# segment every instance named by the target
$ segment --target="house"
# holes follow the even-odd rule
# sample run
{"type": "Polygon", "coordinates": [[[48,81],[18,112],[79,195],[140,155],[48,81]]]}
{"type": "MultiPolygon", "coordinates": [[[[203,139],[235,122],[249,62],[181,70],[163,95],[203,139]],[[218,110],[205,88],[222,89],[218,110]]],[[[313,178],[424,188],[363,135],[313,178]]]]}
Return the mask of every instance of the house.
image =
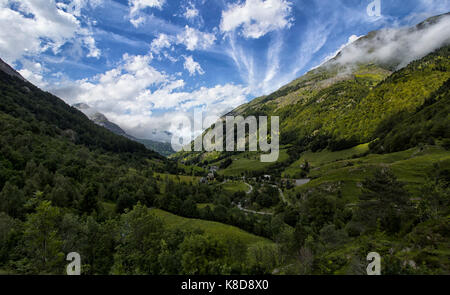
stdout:
{"type": "Polygon", "coordinates": [[[213,181],[215,178],[214,173],[210,172],[209,174],[208,172],[207,179],[209,181],[213,181]]]}

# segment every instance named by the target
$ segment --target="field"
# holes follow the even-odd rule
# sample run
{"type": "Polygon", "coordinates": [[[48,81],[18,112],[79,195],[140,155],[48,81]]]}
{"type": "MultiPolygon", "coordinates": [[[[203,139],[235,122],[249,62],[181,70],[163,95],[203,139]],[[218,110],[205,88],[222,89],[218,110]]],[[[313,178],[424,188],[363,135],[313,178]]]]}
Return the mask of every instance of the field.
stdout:
{"type": "Polygon", "coordinates": [[[231,193],[239,192],[240,191],[245,192],[249,191],[250,188],[244,183],[240,181],[230,181],[221,185],[224,191],[231,193]]]}
{"type": "MultiPolygon", "coordinates": [[[[273,163],[264,163],[260,161],[260,154],[247,152],[232,156],[233,161],[231,165],[225,169],[219,171],[218,174],[226,176],[240,176],[247,171],[252,172],[261,171],[265,171],[275,164],[273,163]]],[[[289,157],[285,149],[281,149],[277,163],[283,162],[287,161],[289,157]]]]}
{"type": "Polygon", "coordinates": [[[180,175],[167,174],[159,173],[154,173],[154,178],[155,176],[158,180],[158,177],[162,180],[167,178],[175,182],[180,182],[188,184],[191,183],[197,183],[200,181],[201,177],[194,176],[180,175]]]}
{"type": "Polygon", "coordinates": [[[327,150],[315,153],[311,152],[306,152],[302,155],[300,159],[295,162],[284,171],[282,176],[288,178],[301,178],[297,175],[301,172],[301,165],[304,164],[305,160],[308,161],[309,165],[313,167],[318,167],[324,164],[342,160],[349,159],[355,156],[363,154],[369,151],[369,144],[362,144],[350,149],[345,150],[336,152],[332,152],[327,150]]]}
{"type": "Polygon", "coordinates": [[[216,208],[215,207],[215,205],[211,203],[199,203],[201,204],[197,204],[197,208],[199,209],[203,209],[208,206],[212,209],[216,208]]]}
{"type": "Polygon", "coordinates": [[[356,201],[358,196],[361,192],[359,187],[362,181],[369,176],[378,167],[383,167],[390,168],[398,178],[398,179],[406,184],[406,188],[416,197],[419,196],[421,186],[430,180],[423,176],[428,174],[431,178],[436,164],[445,167],[450,167],[450,153],[442,148],[435,146],[426,146],[422,148],[415,148],[405,151],[383,155],[371,154],[361,158],[342,160],[338,161],[334,160],[326,163],[324,159],[337,159],[339,155],[333,156],[328,152],[323,152],[316,155],[309,153],[304,156],[312,159],[310,163],[312,167],[309,177],[313,178],[311,182],[296,189],[296,192],[305,192],[318,187],[331,191],[341,190],[343,196],[352,201],[356,201]]]}
{"type": "Polygon", "coordinates": [[[162,219],[166,226],[171,229],[188,229],[192,230],[199,229],[218,238],[226,240],[239,240],[250,246],[256,244],[271,244],[273,243],[269,240],[246,232],[236,227],[216,222],[181,217],[159,209],[152,209],[152,212],[157,216],[162,219]]]}

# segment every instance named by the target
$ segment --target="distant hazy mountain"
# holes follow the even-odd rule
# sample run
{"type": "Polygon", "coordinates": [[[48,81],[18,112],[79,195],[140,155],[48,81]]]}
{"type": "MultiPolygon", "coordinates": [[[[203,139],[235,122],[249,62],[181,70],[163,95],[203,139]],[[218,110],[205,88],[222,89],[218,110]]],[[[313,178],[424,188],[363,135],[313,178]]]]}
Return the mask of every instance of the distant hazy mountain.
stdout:
{"type": "Polygon", "coordinates": [[[84,113],[87,117],[97,124],[117,134],[138,142],[144,144],[147,148],[155,151],[161,154],[161,155],[168,156],[174,153],[170,143],[160,142],[148,139],[139,139],[132,136],[126,133],[121,127],[114,123],[108,120],[106,116],[96,110],[88,105],[84,103],[80,103],[73,106],[78,109],[84,113]]]}

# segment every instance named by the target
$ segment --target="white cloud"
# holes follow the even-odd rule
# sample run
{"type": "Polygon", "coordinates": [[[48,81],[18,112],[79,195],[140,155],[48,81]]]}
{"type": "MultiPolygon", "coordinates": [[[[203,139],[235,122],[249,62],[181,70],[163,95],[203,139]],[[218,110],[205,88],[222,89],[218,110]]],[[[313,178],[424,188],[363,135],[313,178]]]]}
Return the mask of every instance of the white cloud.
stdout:
{"type": "MultiPolygon", "coordinates": [[[[53,86],[50,90],[70,104],[81,102],[86,103],[106,115],[109,120],[120,125],[125,131],[137,137],[161,140],[168,140],[161,135],[161,131],[171,131],[171,126],[174,116],[184,114],[192,117],[191,110],[198,107],[203,109],[206,115],[222,115],[247,101],[248,89],[234,84],[217,85],[211,88],[203,87],[192,92],[182,91],[185,86],[184,81],[159,71],[151,66],[152,56],[148,55],[132,56],[125,54],[120,64],[116,67],[91,79],[68,82],[53,86]]],[[[192,61],[195,73],[202,73],[201,67],[195,67],[196,62],[187,56],[186,61],[192,61]]]]}
{"type": "MultiPolygon", "coordinates": [[[[0,1],[0,27],[3,28],[0,32],[0,53],[7,62],[12,63],[26,56],[35,56],[48,50],[58,53],[61,47],[68,42],[81,42],[88,51],[87,56],[99,58],[100,54],[100,50],[96,47],[95,41],[90,30],[82,27],[79,17],[81,8],[91,2],[86,1],[76,0],[69,1],[67,4],[56,4],[54,0],[27,0],[15,1],[0,1]]],[[[92,1],[91,6],[98,3],[92,1]]]]}
{"type": "Polygon", "coordinates": [[[189,3],[189,6],[187,6],[185,11],[183,15],[188,20],[193,20],[198,17],[199,17],[199,11],[195,6],[193,3],[189,3]]]}
{"type": "Polygon", "coordinates": [[[177,43],[185,45],[187,50],[192,51],[199,49],[204,50],[210,48],[214,43],[216,39],[215,35],[212,33],[205,33],[198,30],[190,27],[186,24],[185,29],[182,33],[177,35],[177,43]]]}
{"type": "Polygon", "coordinates": [[[82,39],[84,44],[88,50],[88,54],[85,56],[95,58],[99,58],[101,54],[101,51],[96,47],[96,43],[94,38],[86,32],[86,36],[82,39]]]}
{"type": "Polygon", "coordinates": [[[197,73],[201,75],[202,75],[205,73],[199,63],[194,61],[193,57],[191,56],[183,56],[185,60],[184,65],[184,69],[185,69],[189,72],[190,76],[194,76],[197,73]]]}
{"type": "Polygon", "coordinates": [[[44,78],[43,73],[45,69],[43,67],[40,63],[34,63],[26,60],[26,64],[24,69],[18,71],[25,79],[38,86],[42,88],[48,86],[48,82],[46,82],[44,78]]]}
{"type": "Polygon", "coordinates": [[[396,29],[387,29],[379,31],[372,39],[362,39],[349,45],[342,50],[341,55],[337,61],[344,64],[355,62],[363,62],[374,61],[392,64],[397,64],[399,68],[404,67],[412,61],[421,58],[427,54],[441,47],[450,43],[450,16],[444,16],[436,23],[428,25],[418,30],[412,30],[408,28],[396,29]]]}
{"type": "Polygon", "coordinates": [[[291,16],[291,3],[285,0],[246,0],[245,3],[239,4],[233,4],[228,6],[227,10],[223,11],[220,27],[222,32],[230,32],[242,27],[241,34],[246,38],[252,38],[256,39],[261,37],[270,32],[291,27],[293,20],[291,16]]]}
{"type": "Polygon", "coordinates": [[[136,27],[138,27],[145,22],[145,18],[142,14],[142,10],[146,9],[147,8],[155,8],[162,9],[163,6],[165,2],[165,0],[129,0],[130,14],[129,12],[130,22],[136,27]]]}
{"type": "Polygon", "coordinates": [[[333,53],[324,58],[322,62],[317,66],[311,69],[319,68],[317,67],[319,67],[331,59],[335,57],[345,48],[359,39],[364,36],[361,36],[351,35],[348,40],[346,44],[341,45],[339,49],[333,53]]]}
{"type": "Polygon", "coordinates": [[[158,37],[153,40],[150,46],[152,52],[158,54],[160,53],[162,49],[171,47],[171,41],[172,43],[171,37],[168,36],[168,35],[161,33],[158,37]]]}

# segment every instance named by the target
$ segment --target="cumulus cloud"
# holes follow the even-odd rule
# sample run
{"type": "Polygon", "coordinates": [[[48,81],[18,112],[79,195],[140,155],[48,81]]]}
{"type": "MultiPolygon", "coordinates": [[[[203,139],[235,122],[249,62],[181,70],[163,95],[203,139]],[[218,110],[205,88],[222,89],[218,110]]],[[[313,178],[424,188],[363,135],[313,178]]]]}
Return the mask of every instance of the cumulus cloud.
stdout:
{"type": "Polygon", "coordinates": [[[58,53],[61,47],[68,42],[81,42],[83,47],[87,49],[87,56],[98,58],[101,53],[98,48],[90,30],[82,27],[80,20],[80,10],[88,4],[92,6],[98,5],[102,2],[94,2],[78,0],[74,0],[63,3],[56,3],[52,0],[27,0],[13,1],[0,1],[0,25],[3,29],[0,32],[0,53],[7,62],[12,63],[26,56],[35,56],[48,50],[58,53]]]}
{"type": "Polygon", "coordinates": [[[214,43],[216,39],[215,35],[212,33],[205,33],[193,28],[186,25],[185,30],[181,33],[177,35],[177,43],[185,45],[187,50],[192,51],[199,49],[204,50],[210,48],[214,43]]]}
{"type": "Polygon", "coordinates": [[[397,68],[404,67],[412,61],[421,58],[427,54],[445,45],[450,44],[450,16],[447,15],[442,17],[436,22],[426,24],[418,28],[412,29],[407,28],[395,29],[385,29],[373,34],[367,38],[363,38],[351,44],[343,49],[337,61],[344,64],[356,62],[366,62],[375,61],[384,63],[397,65],[397,68]]]}
{"type": "Polygon", "coordinates": [[[195,61],[194,60],[192,56],[183,56],[185,60],[184,65],[184,69],[185,69],[189,72],[190,76],[193,76],[197,74],[202,75],[205,73],[199,63],[195,61]]]}
{"type": "Polygon", "coordinates": [[[189,6],[186,7],[184,12],[183,15],[187,20],[193,20],[199,16],[199,11],[195,6],[193,3],[189,3],[189,6]]]}
{"type": "Polygon", "coordinates": [[[163,33],[160,33],[158,37],[153,40],[150,46],[152,52],[158,54],[160,53],[162,49],[171,47],[171,41],[172,43],[171,37],[163,33]]]}
{"type": "Polygon", "coordinates": [[[43,75],[46,70],[40,63],[28,61],[25,61],[24,69],[18,71],[25,79],[38,86],[39,87],[43,87],[41,88],[48,86],[48,82],[46,82],[43,75]]]}
{"type": "Polygon", "coordinates": [[[145,22],[145,18],[142,13],[142,9],[143,10],[147,8],[153,8],[162,9],[163,6],[165,2],[165,0],[129,0],[128,5],[129,3],[130,11],[129,13],[130,21],[135,27],[138,27],[145,22]]]}
{"type": "MultiPolygon", "coordinates": [[[[173,131],[174,127],[171,123],[174,117],[181,114],[192,116],[193,108],[202,108],[206,115],[221,115],[246,102],[248,92],[246,88],[239,85],[228,84],[215,86],[210,88],[204,87],[191,92],[183,91],[185,85],[184,81],[159,71],[151,66],[152,58],[151,54],[133,56],[125,54],[120,63],[114,68],[92,78],[55,85],[50,91],[64,99],[68,104],[81,103],[86,103],[106,115],[109,120],[120,125],[125,130],[136,137],[160,140],[166,140],[160,131],[173,131]]],[[[194,66],[196,74],[203,70],[194,66]]],[[[188,61],[192,58],[186,57],[188,61]]]]}
{"type": "Polygon", "coordinates": [[[291,3],[285,0],[247,0],[241,4],[232,4],[228,6],[227,10],[223,11],[220,27],[222,32],[230,32],[242,27],[241,34],[246,38],[252,38],[256,39],[261,37],[272,31],[288,28],[292,25],[293,19],[291,16],[291,3]]]}

